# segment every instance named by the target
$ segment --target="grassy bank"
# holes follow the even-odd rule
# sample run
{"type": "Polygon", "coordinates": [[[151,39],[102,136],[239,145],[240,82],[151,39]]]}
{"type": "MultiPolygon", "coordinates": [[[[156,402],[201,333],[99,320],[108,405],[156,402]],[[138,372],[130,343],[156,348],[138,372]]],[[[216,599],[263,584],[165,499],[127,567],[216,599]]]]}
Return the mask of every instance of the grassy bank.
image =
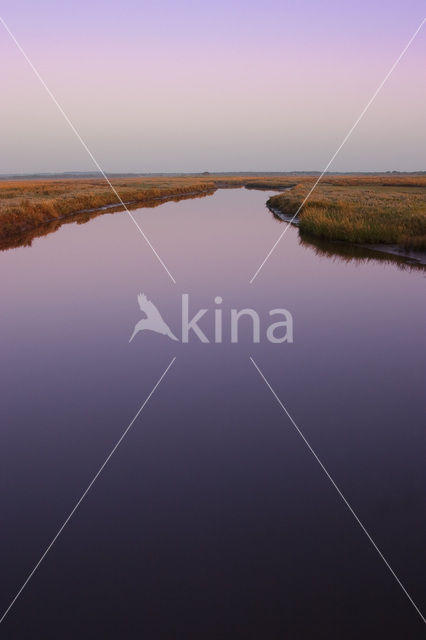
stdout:
{"type": "MultiPolygon", "coordinates": [[[[326,177],[317,187],[301,210],[298,216],[301,235],[309,235],[326,240],[335,240],[366,244],[395,244],[405,249],[426,250],[426,176],[410,177],[362,177],[342,176],[334,178],[326,177]]],[[[290,191],[274,196],[268,200],[268,206],[288,216],[294,215],[302,203],[314,182],[312,178],[299,183],[290,191]]]]}
{"type": "MultiPolygon", "coordinates": [[[[71,179],[0,180],[0,242],[9,239],[45,224],[56,221],[81,211],[117,204],[118,200],[109,186],[103,179],[71,179]]],[[[143,204],[173,197],[207,194],[218,188],[238,187],[259,182],[272,188],[276,185],[291,184],[290,180],[284,180],[278,177],[264,178],[237,176],[221,176],[215,175],[214,179],[203,175],[175,177],[113,178],[110,180],[124,203],[136,203],[143,204]]]]}
{"type": "MultiPolygon", "coordinates": [[[[426,175],[404,175],[390,176],[380,175],[336,175],[323,178],[301,211],[299,217],[301,233],[325,240],[338,240],[356,243],[395,244],[408,249],[426,250],[426,175]]],[[[58,228],[65,220],[79,212],[117,204],[117,199],[105,180],[96,178],[59,179],[0,180],[0,248],[16,245],[25,236],[25,244],[41,233],[48,223],[51,229],[58,228]]],[[[121,199],[131,207],[155,204],[169,198],[208,194],[219,188],[244,187],[262,189],[292,189],[269,198],[268,206],[286,215],[294,215],[317,178],[310,175],[212,175],[110,178],[121,199]]],[[[94,215],[85,213],[75,221],[87,220],[94,215]]],[[[121,206],[110,211],[121,211],[121,206]]]]}
{"type": "MultiPolygon", "coordinates": [[[[6,238],[26,230],[80,211],[118,203],[118,199],[104,180],[76,179],[61,180],[0,181],[0,238],[6,238]]],[[[142,202],[192,193],[201,193],[214,189],[214,184],[204,180],[177,179],[159,180],[142,180],[141,179],[111,180],[123,202],[142,202]]]]}
{"type": "MultiPolygon", "coordinates": [[[[58,230],[62,225],[71,224],[84,224],[99,216],[110,215],[123,210],[122,205],[109,207],[106,209],[91,209],[77,213],[73,213],[60,218],[56,218],[38,225],[29,227],[11,235],[4,237],[0,236],[0,251],[25,246],[31,246],[34,239],[48,235],[58,230]]],[[[202,198],[213,194],[214,190],[195,194],[189,193],[152,200],[127,205],[128,209],[154,208],[160,206],[166,202],[176,202],[189,199],[202,198]]]]}

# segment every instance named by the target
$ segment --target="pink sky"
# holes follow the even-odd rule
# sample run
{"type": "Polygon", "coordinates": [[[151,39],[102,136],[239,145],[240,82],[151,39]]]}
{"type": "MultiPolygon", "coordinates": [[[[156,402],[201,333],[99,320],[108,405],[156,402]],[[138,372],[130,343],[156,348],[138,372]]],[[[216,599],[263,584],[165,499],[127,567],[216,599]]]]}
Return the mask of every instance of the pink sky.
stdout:
{"type": "MultiPolygon", "coordinates": [[[[306,170],[323,168],[423,18],[426,10],[423,2],[287,2],[268,0],[261,2],[143,2],[29,2],[5,0],[2,4],[1,14],[104,169],[108,171],[171,171],[306,170]]],[[[2,74],[0,173],[44,171],[93,170],[94,166],[1,24],[0,51],[2,74]]],[[[426,32],[424,28],[331,168],[337,170],[426,170],[426,32]]]]}

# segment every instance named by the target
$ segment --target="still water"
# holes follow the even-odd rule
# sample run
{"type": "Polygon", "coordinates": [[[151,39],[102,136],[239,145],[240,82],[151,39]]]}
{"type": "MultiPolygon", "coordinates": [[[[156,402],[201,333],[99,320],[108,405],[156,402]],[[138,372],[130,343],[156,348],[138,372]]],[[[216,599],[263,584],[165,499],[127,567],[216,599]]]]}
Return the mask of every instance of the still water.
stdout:
{"type": "Polygon", "coordinates": [[[423,638],[422,620],[251,363],[252,356],[418,606],[426,609],[425,420],[425,272],[387,261],[345,258],[300,241],[297,229],[291,227],[253,284],[249,280],[284,227],[265,207],[268,191],[222,190],[213,195],[132,211],[177,281],[173,284],[125,213],[106,214],[83,224],[66,224],[56,232],[0,254],[2,384],[1,389],[1,610],[6,608],[173,357],[175,362],[2,624],[3,637],[12,639],[139,638],[155,639],[423,638]],[[212,340],[216,296],[223,298],[223,344],[201,343],[194,335],[186,345],[155,333],[141,332],[128,344],[135,325],[142,317],[136,299],[141,291],[153,301],[174,333],[180,335],[182,293],[189,294],[191,312],[208,308],[199,325],[212,340]],[[288,308],[294,319],[294,343],[272,344],[265,340],[269,309],[288,308]],[[256,310],[261,320],[261,343],[253,344],[249,321],[242,321],[238,344],[230,343],[229,312],[248,307],[256,310]]]}

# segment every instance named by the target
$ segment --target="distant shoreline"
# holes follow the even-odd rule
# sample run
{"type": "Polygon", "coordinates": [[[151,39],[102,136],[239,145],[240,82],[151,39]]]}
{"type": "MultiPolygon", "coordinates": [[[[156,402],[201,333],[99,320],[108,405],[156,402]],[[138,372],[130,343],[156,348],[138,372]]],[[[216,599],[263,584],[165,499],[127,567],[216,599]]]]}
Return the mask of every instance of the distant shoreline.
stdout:
{"type": "MultiPolygon", "coordinates": [[[[323,174],[322,171],[312,170],[313,171],[261,172],[252,171],[232,172],[211,172],[207,171],[198,173],[184,172],[176,172],[164,173],[156,172],[150,173],[128,172],[105,172],[106,177],[114,179],[137,178],[210,178],[214,179],[221,176],[237,178],[256,177],[304,177],[308,176],[317,177],[321,175],[328,176],[378,176],[382,177],[409,176],[426,176],[426,170],[410,171],[358,171],[346,172],[328,171],[323,174]]],[[[17,180],[17,181],[34,180],[88,179],[103,179],[103,175],[95,171],[91,172],[67,171],[65,172],[16,173],[6,173],[0,174],[0,181],[17,180]]]]}

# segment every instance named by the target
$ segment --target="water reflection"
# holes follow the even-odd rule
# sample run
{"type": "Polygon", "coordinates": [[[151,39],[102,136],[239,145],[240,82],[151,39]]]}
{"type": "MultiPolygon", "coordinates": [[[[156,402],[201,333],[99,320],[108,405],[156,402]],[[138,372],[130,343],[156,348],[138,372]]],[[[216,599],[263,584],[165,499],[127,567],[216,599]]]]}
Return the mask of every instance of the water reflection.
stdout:
{"type": "Polygon", "coordinates": [[[317,256],[323,256],[339,262],[349,263],[352,262],[362,264],[370,262],[381,262],[387,264],[393,264],[404,270],[422,270],[426,271],[426,265],[408,257],[371,249],[363,246],[359,246],[344,242],[322,240],[314,237],[304,234],[299,236],[299,241],[302,246],[312,249],[317,256]]]}
{"type": "MultiPolygon", "coordinates": [[[[374,249],[364,245],[359,245],[341,241],[329,241],[304,233],[299,230],[299,239],[302,246],[313,249],[316,256],[322,256],[346,263],[354,262],[360,264],[377,261],[387,264],[393,264],[404,270],[426,270],[426,256],[425,252],[416,252],[416,255],[409,252],[405,255],[395,246],[389,246],[389,251],[384,244],[374,249]]],[[[298,221],[293,221],[293,216],[284,214],[269,207],[274,219],[279,223],[291,224],[298,228],[299,226],[298,221]]]]}
{"type": "Polygon", "coordinates": [[[349,245],[334,245],[329,256],[291,227],[254,285],[248,280],[282,230],[265,207],[267,193],[219,189],[213,198],[188,199],[155,209],[145,207],[134,214],[176,275],[175,286],[124,215],[81,214],[55,234],[34,243],[32,249],[0,253],[2,316],[0,339],[3,369],[0,462],[3,490],[0,547],[3,551],[0,602],[4,609],[174,355],[177,363],[143,411],[109,465],[5,621],[5,638],[33,638],[41,628],[43,640],[62,638],[239,638],[411,638],[423,638],[421,622],[249,361],[252,355],[419,605],[426,599],[421,567],[425,565],[426,520],[420,497],[424,492],[424,315],[424,273],[402,271],[378,256],[354,255],[349,245]],[[140,317],[136,296],[141,290],[153,301],[176,336],[182,321],[181,293],[190,292],[191,314],[208,307],[200,323],[207,336],[214,336],[216,295],[223,296],[224,320],[231,308],[253,308],[266,318],[271,308],[288,307],[295,319],[294,344],[275,345],[266,340],[253,344],[250,324],[233,345],[224,321],[224,343],[178,342],[152,331],[143,331],[129,344],[130,333],[140,317]],[[350,253],[336,257],[337,247],[350,253]]]}
{"type": "MultiPolygon", "coordinates": [[[[63,225],[73,223],[84,224],[100,216],[115,213],[124,209],[121,205],[114,206],[107,206],[96,209],[80,211],[43,224],[34,228],[29,229],[7,238],[0,238],[0,251],[4,251],[20,247],[31,247],[34,239],[46,236],[57,231],[63,225]]],[[[178,202],[184,200],[200,198],[213,195],[214,190],[196,194],[186,194],[178,196],[164,197],[151,200],[144,202],[135,202],[126,204],[127,209],[131,210],[147,208],[151,209],[159,206],[167,202],[178,202]]]]}
{"type": "MultiPolygon", "coordinates": [[[[393,264],[403,270],[421,270],[426,271],[426,260],[419,261],[416,257],[408,255],[406,256],[391,252],[387,253],[384,247],[379,251],[367,247],[344,242],[328,241],[304,234],[299,235],[300,246],[312,249],[316,255],[347,263],[354,261],[355,263],[380,262],[387,264],[393,264]]],[[[31,247],[33,240],[54,233],[64,225],[75,223],[82,225],[98,217],[122,211],[122,206],[110,205],[96,209],[84,210],[21,232],[9,238],[0,238],[0,252],[20,247],[31,247]]],[[[136,202],[125,204],[129,210],[156,208],[168,202],[177,202],[203,198],[214,194],[215,190],[206,192],[159,198],[142,203],[136,202]]],[[[274,220],[279,224],[283,223],[287,224],[292,218],[270,208],[274,220]]],[[[271,192],[267,185],[246,185],[245,189],[271,192]]],[[[227,188],[228,184],[219,185],[220,188],[227,188]]],[[[293,226],[298,226],[297,221],[293,226]]],[[[283,190],[288,190],[286,186],[283,190]]],[[[274,192],[279,190],[274,188],[274,192]]]]}

